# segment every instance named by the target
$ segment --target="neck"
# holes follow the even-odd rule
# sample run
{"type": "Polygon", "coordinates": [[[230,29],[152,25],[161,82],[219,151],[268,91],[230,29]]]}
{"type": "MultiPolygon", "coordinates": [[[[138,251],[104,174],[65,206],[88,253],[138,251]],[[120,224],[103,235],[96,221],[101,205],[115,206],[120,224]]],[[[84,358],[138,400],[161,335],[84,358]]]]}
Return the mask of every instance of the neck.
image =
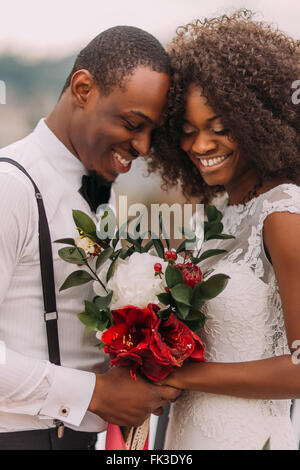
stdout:
{"type": "Polygon", "coordinates": [[[255,172],[251,169],[244,173],[237,179],[224,186],[229,196],[230,202],[232,204],[239,204],[249,196],[249,200],[256,195],[255,194],[251,196],[251,192],[255,192],[255,189],[262,185],[259,178],[255,172]]]}
{"type": "Polygon", "coordinates": [[[253,171],[252,175],[248,173],[244,175],[235,183],[230,183],[230,185],[226,185],[225,188],[229,196],[230,205],[234,205],[244,203],[261,194],[281,184],[292,183],[292,181],[285,177],[276,177],[262,181],[258,177],[253,171]]]}
{"type": "Polygon", "coordinates": [[[77,153],[71,142],[70,137],[69,129],[70,123],[70,106],[68,97],[65,92],[60,99],[56,105],[53,110],[48,116],[45,121],[46,124],[49,128],[55,135],[68,149],[76,158],[80,158],[77,153]]]}

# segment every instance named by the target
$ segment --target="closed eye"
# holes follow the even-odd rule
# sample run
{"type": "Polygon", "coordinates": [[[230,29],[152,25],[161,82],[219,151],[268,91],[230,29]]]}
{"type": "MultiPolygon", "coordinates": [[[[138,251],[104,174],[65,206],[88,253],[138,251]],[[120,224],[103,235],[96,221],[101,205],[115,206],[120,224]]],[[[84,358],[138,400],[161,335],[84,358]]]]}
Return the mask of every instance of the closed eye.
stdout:
{"type": "Polygon", "coordinates": [[[144,125],[143,121],[142,123],[134,124],[132,123],[128,120],[123,118],[124,126],[124,127],[130,131],[141,131],[143,129],[144,125]]]}
{"type": "Polygon", "coordinates": [[[222,136],[227,135],[229,134],[229,130],[227,129],[223,129],[218,131],[216,130],[212,130],[212,131],[214,134],[222,136]]]}
{"type": "Polygon", "coordinates": [[[182,131],[183,135],[187,136],[191,136],[195,134],[197,131],[192,127],[186,123],[184,125],[183,123],[182,131]]]}

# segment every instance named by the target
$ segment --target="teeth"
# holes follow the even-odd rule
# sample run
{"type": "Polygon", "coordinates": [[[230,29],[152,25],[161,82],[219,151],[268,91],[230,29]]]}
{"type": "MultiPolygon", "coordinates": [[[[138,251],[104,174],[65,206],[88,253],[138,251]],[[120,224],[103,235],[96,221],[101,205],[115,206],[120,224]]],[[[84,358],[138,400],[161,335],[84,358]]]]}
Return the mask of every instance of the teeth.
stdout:
{"type": "Polygon", "coordinates": [[[124,167],[128,167],[130,163],[131,162],[127,160],[122,157],[118,153],[114,152],[114,155],[117,159],[124,167]]]}
{"type": "Polygon", "coordinates": [[[226,159],[229,155],[225,155],[220,157],[208,159],[200,159],[201,163],[205,166],[212,166],[220,163],[226,159]]]}

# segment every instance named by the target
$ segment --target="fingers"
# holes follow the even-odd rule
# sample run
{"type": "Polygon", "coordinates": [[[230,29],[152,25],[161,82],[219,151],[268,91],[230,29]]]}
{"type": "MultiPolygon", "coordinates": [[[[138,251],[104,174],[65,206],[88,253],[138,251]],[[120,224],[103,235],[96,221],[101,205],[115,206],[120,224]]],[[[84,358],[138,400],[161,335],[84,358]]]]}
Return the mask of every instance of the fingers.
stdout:
{"type": "Polygon", "coordinates": [[[160,394],[162,398],[163,399],[169,402],[173,402],[180,396],[183,391],[179,389],[165,385],[163,385],[158,388],[160,394]]]}
{"type": "Polygon", "coordinates": [[[163,407],[160,407],[158,408],[151,413],[155,415],[157,416],[161,416],[164,412],[164,411],[163,407]]]}

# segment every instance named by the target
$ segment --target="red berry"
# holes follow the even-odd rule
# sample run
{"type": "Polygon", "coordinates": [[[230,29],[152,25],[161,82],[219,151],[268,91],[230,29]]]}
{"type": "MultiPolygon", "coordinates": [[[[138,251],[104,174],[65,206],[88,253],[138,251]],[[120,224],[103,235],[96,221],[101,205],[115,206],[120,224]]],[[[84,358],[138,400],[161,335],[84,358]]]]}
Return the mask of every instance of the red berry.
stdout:
{"type": "Polygon", "coordinates": [[[172,251],[171,254],[171,256],[173,260],[177,260],[177,255],[175,251],[172,251]]]}
{"type": "Polygon", "coordinates": [[[166,251],[165,254],[165,258],[167,259],[171,259],[172,257],[172,252],[170,251],[166,251]]]}
{"type": "Polygon", "coordinates": [[[158,273],[162,271],[162,265],[160,263],[156,263],[154,266],[155,273],[156,272],[158,273]]]}

